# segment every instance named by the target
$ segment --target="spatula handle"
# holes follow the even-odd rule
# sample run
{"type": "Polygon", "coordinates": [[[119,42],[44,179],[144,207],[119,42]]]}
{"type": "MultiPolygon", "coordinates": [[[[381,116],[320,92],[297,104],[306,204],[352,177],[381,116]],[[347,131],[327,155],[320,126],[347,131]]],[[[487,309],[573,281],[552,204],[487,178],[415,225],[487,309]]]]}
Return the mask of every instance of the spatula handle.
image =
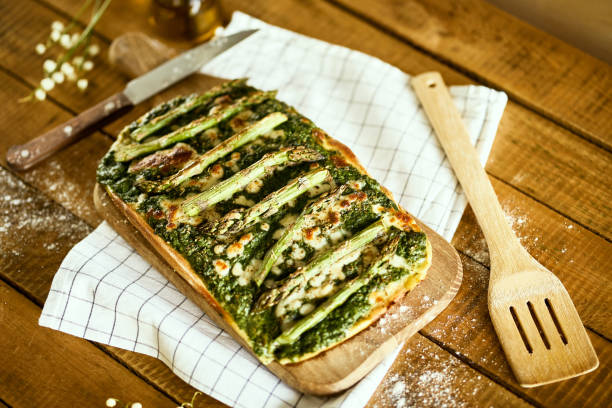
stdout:
{"type": "MultiPolygon", "coordinates": [[[[497,262],[516,264],[517,258],[524,258],[527,263],[531,258],[522,247],[506,220],[502,209],[487,175],[480,163],[477,153],[471,142],[464,124],[446,87],[440,74],[436,72],[420,74],[412,79],[412,85],[432,125],[454,171],[463,189],[483,231],[488,245],[492,263],[497,262]]],[[[508,270],[500,266],[499,270],[508,270]]]]}

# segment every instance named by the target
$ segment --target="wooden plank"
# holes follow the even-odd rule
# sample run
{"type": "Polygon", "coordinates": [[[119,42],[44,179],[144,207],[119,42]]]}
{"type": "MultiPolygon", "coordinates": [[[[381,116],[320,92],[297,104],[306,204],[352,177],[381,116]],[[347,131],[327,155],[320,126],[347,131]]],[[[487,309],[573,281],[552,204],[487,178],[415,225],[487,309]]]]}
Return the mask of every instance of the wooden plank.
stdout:
{"type": "Polygon", "coordinates": [[[612,148],[612,66],[575,48],[564,42],[520,20],[482,0],[470,0],[459,2],[451,2],[443,0],[413,0],[399,5],[393,1],[333,0],[338,3],[409,42],[435,55],[484,82],[507,91],[511,97],[542,114],[607,148],[612,148]]]}
{"type": "MultiPolygon", "coordinates": [[[[0,167],[0,203],[1,225],[19,226],[7,231],[0,231],[0,254],[5,254],[5,258],[0,258],[0,276],[18,286],[41,305],[47,295],[52,278],[64,255],[79,238],[88,232],[83,222],[20,181],[5,170],[0,167]],[[35,221],[20,226],[20,220],[30,217],[35,221]],[[38,221],[49,216],[50,221],[38,221]],[[57,246],[50,245],[57,242],[57,246]]],[[[426,375],[431,371],[431,361],[452,361],[444,371],[452,381],[448,384],[461,399],[471,399],[471,388],[464,387],[466,371],[470,380],[466,384],[483,389],[492,389],[492,393],[486,395],[487,401],[515,401],[516,397],[484,376],[476,374],[474,370],[464,367],[444,350],[425,339],[421,339],[418,343],[427,345],[427,358],[422,358],[420,353],[416,356],[414,362],[421,360],[426,363],[421,374],[426,375]]],[[[150,357],[111,347],[103,347],[149,381],[162,389],[178,401],[186,401],[194,390],[177,377],[160,361],[150,357]]],[[[205,407],[224,406],[206,395],[203,399],[205,407]]]]}
{"type": "Polygon", "coordinates": [[[174,402],[155,389],[91,344],[80,339],[38,326],[40,309],[25,297],[0,280],[0,329],[3,334],[0,338],[0,367],[0,397],[13,407],[56,406],[102,406],[108,397],[114,397],[125,401],[140,401],[145,407],[172,406],[174,402]]]}
{"type": "Polygon", "coordinates": [[[492,325],[489,319],[486,296],[489,276],[489,270],[465,256],[461,256],[464,267],[464,282],[454,302],[433,322],[420,332],[428,337],[442,343],[460,356],[467,359],[499,379],[517,393],[546,406],[565,407],[588,406],[607,406],[612,395],[609,384],[612,379],[612,343],[591,332],[590,337],[600,362],[600,367],[593,372],[580,377],[536,388],[522,388],[516,382],[505,359],[492,325]]]}
{"type": "MultiPolygon", "coordinates": [[[[50,33],[50,26],[53,21],[60,19],[56,13],[30,0],[16,2],[12,1],[2,1],[2,13],[0,13],[0,26],[12,28],[0,33],[0,39],[4,45],[0,50],[0,65],[18,75],[33,86],[37,86],[43,75],[42,64],[46,57],[39,56],[34,50],[35,45],[40,42],[44,43],[50,33]]],[[[100,54],[95,60],[95,68],[86,75],[89,80],[89,86],[85,92],[79,91],[74,84],[64,83],[55,87],[48,95],[76,112],[84,110],[107,97],[121,90],[125,84],[122,79],[106,62],[106,56],[108,44],[94,36],[93,42],[100,46],[100,54]]],[[[40,102],[22,105],[29,109],[40,106],[40,102]]],[[[18,98],[29,95],[29,90],[12,96],[18,98]]]]}
{"type": "Polygon", "coordinates": [[[513,394],[501,392],[504,387],[494,382],[487,383],[482,381],[484,376],[471,368],[456,357],[449,354],[440,356],[434,343],[420,336],[415,336],[407,342],[383,380],[379,385],[376,392],[370,400],[367,407],[480,407],[488,406],[511,407],[532,406],[524,400],[513,394]]]}
{"type": "MultiPolygon", "coordinates": [[[[111,145],[110,139],[98,133],[95,133],[64,150],[27,172],[18,174],[22,179],[40,189],[72,212],[92,225],[99,223],[101,220],[93,208],[91,196],[95,182],[95,172],[98,160],[111,145]]],[[[53,104],[48,102],[35,105],[18,104],[17,97],[28,92],[28,88],[3,72],[0,72],[0,103],[3,107],[0,111],[0,132],[3,136],[0,142],[0,163],[6,166],[5,155],[10,145],[23,143],[35,135],[56,126],[69,118],[70,114],[53,104]]]]}
{"type": "MultiPolygon", "coordinates": [[[[31,187],[29,187],[6,170],[0,167],[0,276],[26,293],[41,307],[46,298],[54,275],[66,253],[78,242],[91,232],[91,227],[81,220],[31,187]]],[[[178,378],[161,361],[148,356],[108,346],[102,347],[143,377],[170,395],[177,401],[188,401],[196,390],[178,378]]],[[[224,406],[217,401],[211,398],[203,398],[208,406],[224,406]]]]}
{"type": "MultiPolygon", "coordinates": [[[[612,340],[612,276],[607,271],[612,271],[612,244],[524,195],[517,194],[513,188],[493,178],[492,182],[508,220],[524,247],[540,262],[560,278],[568,290],[585,325],[612,340]]],[[[488,267],[490,264],[486,242],[469,206],[451,243],[460,251],[488,267]]]]}
{"type": "MultiPolygon", "coordinates": [[[[611,211],[612,193],[611,182],[606,175],[612,172],[612,161],[609,154],[520,105],[511,102],[506,109],[487,168],[489,172],[571,218],[612,240],[612,220],[605,215],[611,211]],[[572,179],[571,183],[566,182],[570,174],[572,179]]],[[[331,4],[320,2],[305,4],[296,0],[285,0],[274,2],[244,2],[235,0],[227,0],[222,4],[228,14],[237,8],[267,21],[323,40],[353,48],[378,57],[409,73],[418,73],[427,70],[439,70],[449,84],[465,84],[471,81],[466,77],[402,42],[349,15],[331,4]]],[[[111,4],[99,27],[100,31],[109,37],[119,34],[117,21],[126,22],[125,15],[130,15],[129,29],[147,29],[146,14],[141,3],[133,0],[128,0],[117,4],[111,4]]],[[[57,0],[53,6],[72,13],[79,3],[72,0],[57,0]]],[[[32,13],[41,18],[43,13],[36,12],[36,8],[41,6],[37,4],[32,6],[32,13]]],[[[118,126],[112,126],[108,129],[115,132],[118,126]]],[[[19,52],[29,52],[25,48],[19,52]]]]}
{"type": "MultiPolygon", "coordinates": [[[[351,30],[345,32],[348,43],[343,45],[357,47],[360,40],[364,45],[365,49],[364,50],[371,53],[373,54],[376,50],[375,51],[375,47],[377,40],[380,44],[381,37],[385,37],[379,34],[377,35],[375,29],[370,32],[366,31],[364,36],[359,39],[357,35],[353,31],[357,32],[361,32],[362,28],[359,21],[353,21],[355,28],[352,32],[351,30]],[[373,43],[368,39],[373,38],[373,43]],[[368,46],[372,51],[368,51],[368,46]]],[[[432,65],[431,67],[424,68],[421,64],[419,69],[419,63],[423,61],[418,54],[411,54],[405,51],[405,47],[398,45],[401,43],[395,44],[393,41],[389,40],[391,46],[396,45],[396,49],[398,57],[398,60],[404,60],[404,62],[396,63],[397,66],[401,63],[407,66],[414,64],[409,61],[411,55],[413,55],[416,62],[416,68],[411,72],[418,72],[422,70],[431,68],[436,70],[436,67],[432,65]]],[[[329,30],[320,33],[320,36],[327,35],[328,31],[331,37],[335,36],[338,40],[335,42],[345,41],[345,39],[339,35],[342,35],[342,30],[347,28],[348,24],[342,23],[342,17],[339,17],[338,24],[341,29],[335,31],[333,24],[327,23],[323,24],[323,28],[327,28],[329,30]]],[[[316,24],[318,19],[327,20],[325,12],[326,12],[326,8],[322,10],[319,10],[320,12],[316,19],[305,19],[305,21],[309,21],[315,25],[312,31],[315,31],[318,26],[316,24]]],[[[392,62],[393,55],[392,52],[385,47],[385,49],[379,53],[384,54],[388,56],[382,58],[392,62]]],[[[271,17],[276,19],[281,22],[283,18],[289,18],[282,15],[282,9],[280,13],[276,14],[272,13],[269,13],[271,17]]],[[[555,139],[559,137],[557,133],[553,132],[550,132],[548,138],[555,139]]],[[[551,167],[544,169],[548,171],[552,169],[555,173],[553,174],[560,174],[560,177],[562,177],[561,172],[557,172],[551,165],[551,167]]],[[[307,28],[302,27],[302,30],[307,34],[316,36],[316,33],[312,33],[306,32],[307,28]]],[[[455,74],[455,78],[459,81],[465,81],[465,79],[455,74]]],[[[297,9],[299,12],[303,12],[306,17],[310,15],[305,10],[297,9]]],[[[539,222],[542,224],[547,223],[546,218],[539,220],[539,222]]],[[[505,116],[507,116],[510,109],[511,109],[512,104],[506,112],[505,116]]],[[[527,125],[523,125],[522,130],[523,129],[532,122],[531,119],[527,125]]],[[[577,248],[578,252],[580,250],[586,251],[586,248],[577,248]]],[[[449,76],[452,77],[453,73],[449,70],[449,76]]],[[[296,24],[296,21],[291,21],[291,24],[296,24]]],[[[534,220],[535,225],[538,221],[538,220],[534,220]]],[[[542,123],[546,123],[546,121],[539,121],[542,123]]],[[[526,127],[528,130],[533,128],[526,127]]],[[[314,7],[320,7],[318,4],[314,7]]],[[[270,19],[265,16],[269,21],[271,21],[270,19]]],[[[331,16],[335,18],[335,14],[331,16]]],[[[555,230],[550,232],[553,234],[555,230]]],[[[275,22],[279,25],[281,23],[275,22]]],[[[517,129],[521,131],[521,128],[517,129]]],[[[42,104],[38,106],[43,106],[42,104]]],[[[559,398],[558,396],[554,398],[559,398]]],[[[330,40],[333,41],[333,39],[330,40]]],[[[2,122],[5,123],[5,121],[2,122]]],[[[567,170],[567,168],[564,169],[567,170]]]]}

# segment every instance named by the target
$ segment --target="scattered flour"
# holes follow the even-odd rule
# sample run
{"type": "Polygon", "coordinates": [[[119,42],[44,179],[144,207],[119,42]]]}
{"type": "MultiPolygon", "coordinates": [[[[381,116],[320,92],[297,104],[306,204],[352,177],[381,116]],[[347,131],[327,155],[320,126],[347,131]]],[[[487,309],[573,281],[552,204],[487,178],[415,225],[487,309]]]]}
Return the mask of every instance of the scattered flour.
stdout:
{"type": "Polygon", "coordinates": [[[18,268],[24,263],[16,259],[22,256],[29,255],[43,256],[51,252],[66,251],[91,231],[89,226],[52,201],[41,195],[4,169],[0,167],[0,263],[7,268],[18,268]]]}

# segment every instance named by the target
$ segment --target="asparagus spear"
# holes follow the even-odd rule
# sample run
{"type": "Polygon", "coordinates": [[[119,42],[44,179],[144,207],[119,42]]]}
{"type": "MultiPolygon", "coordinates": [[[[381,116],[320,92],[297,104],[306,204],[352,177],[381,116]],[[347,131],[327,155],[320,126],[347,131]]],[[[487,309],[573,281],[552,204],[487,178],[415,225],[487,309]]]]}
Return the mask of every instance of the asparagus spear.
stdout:
{"type": "Polygon", "coordinates": [[[169,124],[184,114],[189,112],[196,108],[205,104],[216,97],[229,92],[233,88],[244,85],[247,79],[236,79],[238,80],[229,81],[211,89],[207,92],[199,96],[189,98],[178,106],[162,115],[155,118],[133,131],[130,136],[133,140],[139,142],[156,131],[169,124]]]}
{"type": "Polygon", "coordinates": [[[280,112],[276,112],[268,115],[259,121],[228,138],[211,150],[208,151],[194,160],[178,172],[161,182],[154,190],[160,192],[179,185],[184,181],[203,172],[209,165],[241,146],[253,140],[259,136],[271,130],[288,119],[286,115],[280,112]]]}
{"type": "Polygon", "coordinates": [[[138,144],[137,143],[118,146],[115,152],[115,159],[121,162],[128,161],[145,154],[162,149],[176,143],[193,137],[205,130],[213,127],[222,121],[229,118],[234,115],[252,105],[260,103],[275,96],[276,92],[257,92],[247,97],[241,98],[233,104],[219,111],[212,115],[198,119],[173,132],[146,143],[138,144]]]}
{"type": "Polygon", "coordinates": [[[290,328],[286,330],[269,344],[269,351],[272,352],[279,346],[293,343],[306,331],[318,324],[334,310],[338,307],[345,303],[347,299],[361,288],[366,285],[377,275],[382,271],[384,266],[391,258],[395,253],[401,237],[398,235],[389,242],[375,261],[370,265],[368,269],[355,279],[346,283],[333,295],[309,314],[290,328]]]}
{"type": "Polygon", "coordinates": [[[246,210],[236,210],[228,214],[220,220],[214,229],[216,233],[221,235],[228,234],[232,235],[250,226],[261,219],[271,216],[278,211],[278,209],[288,202],[304,193],[313,186],[318,184],[330,177],[329,171],[324,168],[318,168],[295,179],[280,189],[266,196],[263,200],[246,210]]]}
{"type": "Polygon", "coordinates": [[[319,152],[301,147],[284,149],[277,152],[264,155],[260,160],[247,168],[240,171],[229,178],[219,183],[191,198],[184,201],[181,205],[182,212],[188,216],[195,216],[205,209],[221,201],[228,199],[235,193],[243,189],[252,181],[272,171],[273,167],[278,165],[322,160],[323,156],[319,152]]]}
{"type": "Polygon", "coordinates": [[[276,262],[278,258],[285,250],[292,241],[296,234],[300,232],[308,219],[308,215],[326,208],[342,194],[346,190],[347,186],[346,184],[339,187],[331,193],[321,198],[304,209],[304,210],[291,226],[289,226],[282,236],[266,254],[264,258],[261,266],[254,279],[257,286],[261,285],[276,262]]]}
{"type": "Polygon", "coordinates": [[[367,227],[358,234],[325,252],[321,254],[308,264],[298,269],[292,274],[279,286],[263,293],[260,297],[255,307],[254,311],[259,311],[275,305],[287,297],[302,284],[306,284],[309,280],[328,268],[343,257],[351,253],[364,247],[385,232],[390,227],[385,219],[381,218],[367,227]]]}

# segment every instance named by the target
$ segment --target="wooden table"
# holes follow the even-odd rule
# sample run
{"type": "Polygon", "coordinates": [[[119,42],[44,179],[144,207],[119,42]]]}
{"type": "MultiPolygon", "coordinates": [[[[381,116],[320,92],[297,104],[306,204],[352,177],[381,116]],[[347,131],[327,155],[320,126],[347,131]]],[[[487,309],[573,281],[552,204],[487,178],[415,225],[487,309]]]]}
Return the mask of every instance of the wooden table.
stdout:
{"type": "MultiPolygon", "coordinates": [[[[573,298],[599,356],[600,368],[587,376],[539,388],[523,389],[514,381],[487,316],[486,292],[489,261],[485,241],[470,209],[466,210],[453,242],[464,263],[464,282],[458,295],[445,312],[410,340],[369,403],[369,407],[397,406],[405,398],[405,406],[486,406],[603,407],[612,405],[612,67],[507,15],[482,0],[441,0],[377,1],[227,0],[222,3],[226,15],[238,9],[285,28],[371,54],[411,74],[439,69],[449,84],[481,83],[507,92],[510,98],[486,169],[512,225],[531,254],[560,277],[573,298]]],[[[36,87],[41,75],[41,59],[33,52],[34,44],[45,40],[51,22],[75,14],[80,0],[0,0],[0,254],[0,407],[75,406],[103,406],[107,396],[142,402],[145,407],[171,407],[189,399],[195,390],[177,378],[158,360],[38,327],[37,320],[55,272],[67,251],[101,221],[91,203],[96,162],[110,145],[116,127],[110,126],[88,137],[27,173],[17,174],[7,169],[3,156],[10,145],[23,142],[121,89],[126,79],[104,63],[98,63],[91,77],[91,87],[85,96],[67,86],[53,91],[45,103],[21,104],[16,101],[36,87]]],[[[146,22],[147,0],[115,0],[95,30],[104,52],[113,38],[127,31],[151,31],[146,22]]],[[[204,396],[198,406],[222,406],[217,401],[204,396]]]]}

